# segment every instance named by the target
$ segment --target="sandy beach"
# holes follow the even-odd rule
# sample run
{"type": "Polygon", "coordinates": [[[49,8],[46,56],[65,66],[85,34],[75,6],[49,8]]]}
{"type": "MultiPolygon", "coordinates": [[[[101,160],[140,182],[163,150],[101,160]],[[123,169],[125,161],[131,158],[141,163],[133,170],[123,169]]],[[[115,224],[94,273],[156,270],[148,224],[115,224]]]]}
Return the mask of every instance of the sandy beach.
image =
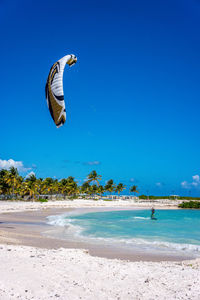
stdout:
{"type": "MultiPolygon", "coordinates": [[[[85,208],[90,210],[113,209],[137,209],[139,204],[128,201],[122,201],[104,202],[76,200],[77,201],[64,201],[43,203],[19,202],[1,202],[0,237],[1,276],[0,285],[0,299],[117,299],[200,299],[200,260],[182,260],[181,256],[173,257],[164,257],[139,253],[131,253],[108,247],[65,241],[50,237],[43,233],[52,229],[46,222],[46,217],[53,214],[59,214],[74,209],[81,209],[85,208]]],[[[175,202],[173,205],[159,204],[158,208],[176,208],[175,202]]],[[[152,203],[140,205],[143,209],[151,207],[152,203]]]]}
{"type": "Polygon", "coordinates": [[[0,142],[0,300],[200,300],[200,124],[199,120],[200,102],[199,74],[200,64],[200,0],[189,1],[173,0],[146,0],[56,1],[46,0],[40,1],[0,0],[1,44],[1,93],[0,142]]]}

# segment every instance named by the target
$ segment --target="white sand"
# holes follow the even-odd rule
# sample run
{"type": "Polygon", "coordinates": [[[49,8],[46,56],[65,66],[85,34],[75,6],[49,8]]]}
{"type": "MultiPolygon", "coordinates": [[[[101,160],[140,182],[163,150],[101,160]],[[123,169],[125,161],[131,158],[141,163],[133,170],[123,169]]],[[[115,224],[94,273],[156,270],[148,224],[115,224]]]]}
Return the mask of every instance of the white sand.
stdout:
{"type": "Polygon", "coordinates": [[[147,201],[121,200],[113,201],[109,201],[97,200],[99,201],[85,199],[83,200],[78,199],[72,201],[68,200],[56,201],[50,201],[42,203],[38,202],[32,202],[10,201],[0,201],[0,213],[11,212],[23,211],[28,210],[34,210],[52,208],[69,208],[100,207],[136,207],[149,208],[153,206],[156,208],[177,208],[178,203],[183,201],[163,200],[157,201],[155,202],[147,201]]]}
{"type": "MultiPolygon", "coordinates": [[[[0,274],[0,300],[19,299],[66,299],[64,300],[85,299],[93,300],[116,299],[130,300],[145,299],[151,300],[158,299],[200,299],[200,260],[195,260],[188,262],[132,262],[116,260],[111,260],[104,258],[90,256],[86,250],[74,249],[65,249],[51,250],[27,247],[25,246],[11,246],[2,244],[0,247],[0,259],[1,263],[0,274]]],[[[75,201],[65,201],[42,203],[1,202],[1,212],[11,212],[53,207],[91,207],[104,206],[111,207],[142,206],[130,201],[115,201],[109,202],[101,201],[77,200],[75,201]]],[[[147,208],[153,204],[148,203],[147,208]]]]}
{"type": "Polygon", "coordinates": [[[67,249],[49,250],[18,246],[5,246],[0,246],[0,258],[1,262],[0,275],[0,299],[4,300],[15,299],[85,299],[122,299],[126,300],[143,299],[200,299],[200,261],[196,261],[180,263],[166,262],[159,263],[147,262],[130,262],[94,257],[87,254],[87,251],[76,249],[67,249]]]}

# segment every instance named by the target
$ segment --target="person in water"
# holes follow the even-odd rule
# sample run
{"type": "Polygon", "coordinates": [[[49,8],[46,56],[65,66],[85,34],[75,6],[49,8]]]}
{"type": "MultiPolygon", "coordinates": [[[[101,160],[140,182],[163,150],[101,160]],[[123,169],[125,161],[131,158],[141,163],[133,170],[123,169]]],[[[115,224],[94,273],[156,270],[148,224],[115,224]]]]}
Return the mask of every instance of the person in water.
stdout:
{"type": "Polygon", "coordinates": [[[154,213],[155,215],[155,210],[152,206],[151,213],[151,219],[155,218],[154,213]]]}

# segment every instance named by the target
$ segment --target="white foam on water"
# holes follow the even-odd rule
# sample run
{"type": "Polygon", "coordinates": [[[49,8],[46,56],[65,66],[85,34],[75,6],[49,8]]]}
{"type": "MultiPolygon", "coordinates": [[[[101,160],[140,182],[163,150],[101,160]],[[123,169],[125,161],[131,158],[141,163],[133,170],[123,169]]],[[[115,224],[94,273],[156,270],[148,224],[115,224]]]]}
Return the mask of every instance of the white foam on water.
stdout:
{"type": "Polygon", "coordinates": [[[138,249],[155,251],[160,252],[175,253],[179,252],[182,255],[194,255],[199,257],[200,255],[200,245],[190,244],[181,244],[170,242],[150,240],[147,240],[139,238],[126,239],[122,238],[112,238],[108,237],[106,238],[90,236],[84,236],[84,238],[81,234],[81,239],[87,241],[91,241],[95,243],[98,242],[111,245],[118,245],[123,247],[124,246],[133,249],[137,248],[138,249]]]}
{"type": "MultiPolygon", "coordinates": [[[[56,215],[48,216],[47,219],[47,224],[55,226],[60,226],[65,227],[69,225],[73,222],[70,218],[72,216],[80,215],[80,213],[78,209],[76,211],[72,211],[68,212],[65,213],[60,215],[56,215]]],[[[82,213],[84,213],[84,210],[82,210],[82,213]]]]}
{"type": "Polygon", "coordinates": [[[84,228],[77,225],[73,225],[72,223],[74,222],[69,218],[69,213],[65,213],[67,214],[53,216],[49,216],[47,217],[48,221],[47,224],[55,226],[63,227],[65,229],[63,238],[68,238],[73,236],[75,237],[79,236],[84,229],[84,228]]]}
{"type": "Polygon", "coordinates": [[[132,219],[137,219],[146,220],[150,220],[150,217],[143,217],[137,216],[139,217],[135,216],[137,217],[132,217],[132,219]]]}
{"type": "Polygon", "coordinates": [[[48,216],[47,219],[48,219],[47,224],[57,226],[66,226],[66,218],[65,220],[66,215],[57,215],[53,216],[48,216]]]}

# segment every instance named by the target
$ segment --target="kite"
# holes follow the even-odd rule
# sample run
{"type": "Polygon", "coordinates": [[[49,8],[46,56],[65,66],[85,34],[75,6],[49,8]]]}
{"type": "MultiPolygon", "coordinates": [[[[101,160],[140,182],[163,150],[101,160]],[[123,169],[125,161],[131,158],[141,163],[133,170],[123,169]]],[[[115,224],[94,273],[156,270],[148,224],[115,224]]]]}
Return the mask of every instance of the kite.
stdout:
{"type": "Polygon", "coordinates": [[[73,55],[67,55],[62,58],[55,63],[53,65],[50,70],[47,80],[45,88],[45,91],[48,108],[57,128],[65,124],[66,118],[66,111],[64,98],[63,83],[63,75],[66,64],[67,64],[71,67],[73,65],[77,62],[77,60],[76,56],[72,54],[73,55]]]}

